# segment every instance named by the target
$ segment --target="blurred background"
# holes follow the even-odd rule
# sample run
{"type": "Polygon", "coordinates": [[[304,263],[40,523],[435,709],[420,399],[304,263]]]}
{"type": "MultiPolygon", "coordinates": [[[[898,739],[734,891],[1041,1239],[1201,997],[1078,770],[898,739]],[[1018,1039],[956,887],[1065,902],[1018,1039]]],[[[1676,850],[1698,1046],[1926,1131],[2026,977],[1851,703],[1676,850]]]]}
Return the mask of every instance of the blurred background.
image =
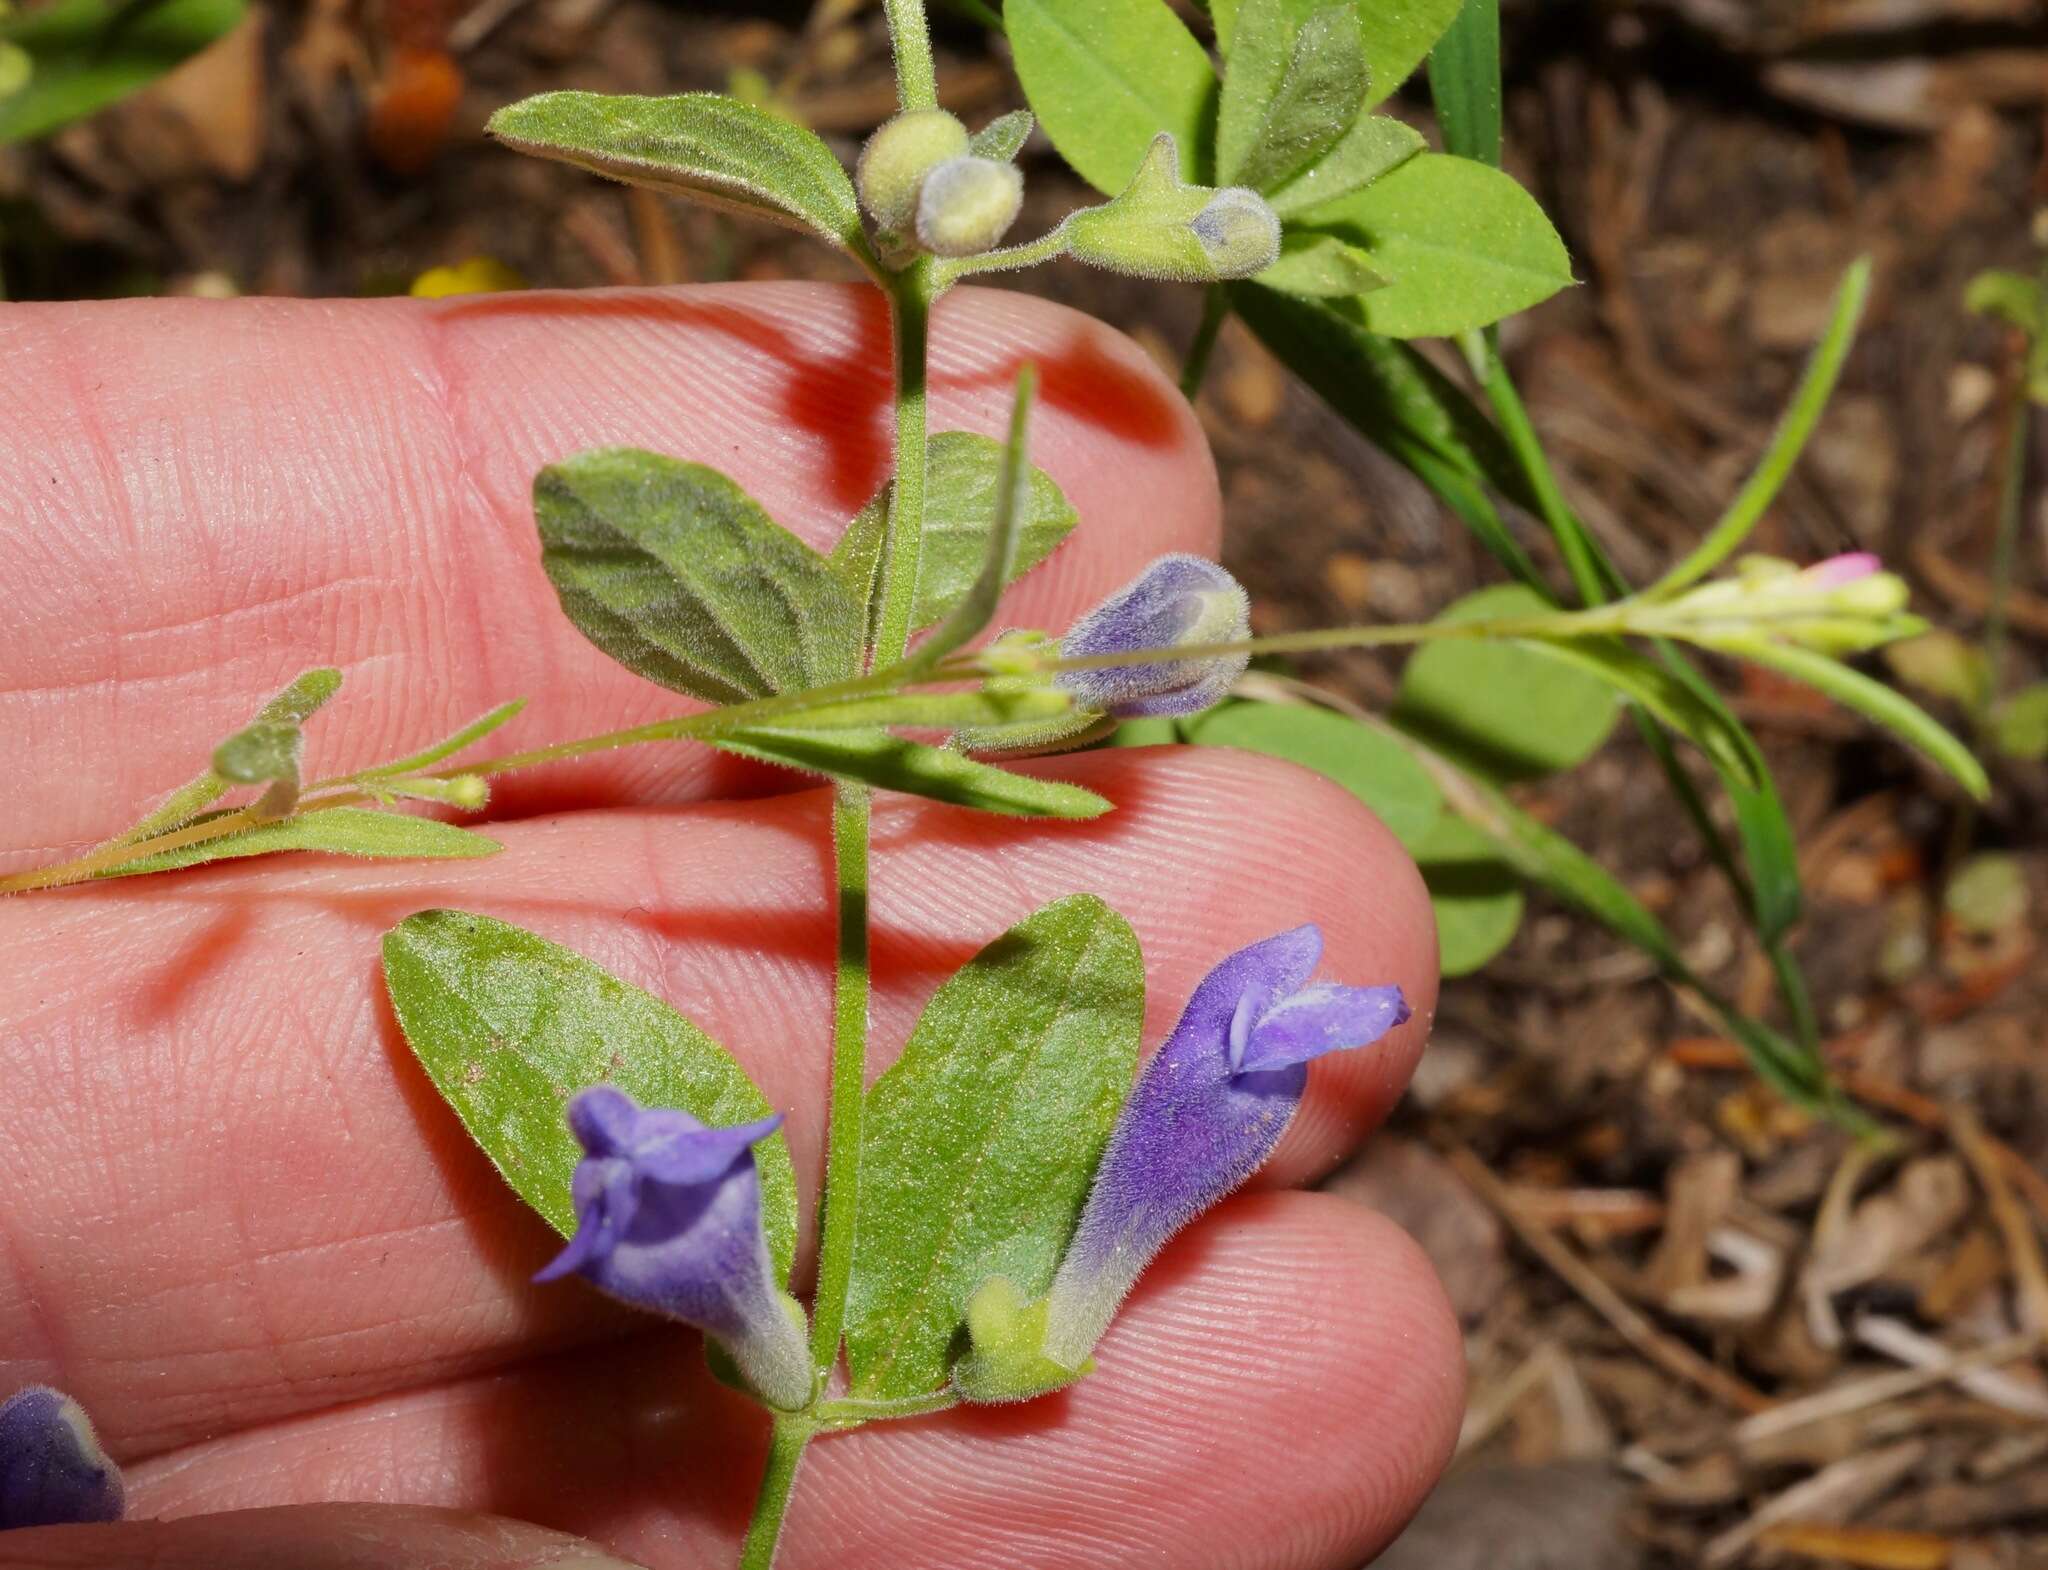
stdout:
{"type": "MultiPolygon", "coordinates": [[[[1449,982],[1422,1075],[1393,1125],[1332,1185],[1391,1212],[1430,1248],[1466,1326],[1473,1378],[1463,1451],[1450,1483],[1383,1564],[1419,1570],[1834,1564],[1912,1570],[2048,1566],[2048,1275],[2040,1245],[2048,1215],[2048,970],[2036,953],[2048,877],[2048,707],[1988,738],[1977,643],[1994,596],[1996,517],[2027,341],[2011,324],[1964,308],[1975,274],[2042,265],[2048,9],[2037,0],[1537,0],[1506,7],[1508,162],[1563,231],[1582,285],[1507,324],[1502,343],[1573,501],[1629,578],[1645,582],[1701,534],[1752,464],[1855,255],[1875,257],[1877,288],[1841,392],[1755,547],[1798,560],[1871,549],[1914,581],[1917,608],[1948,634],[1895,652],[1891,674],[1984,747],[1997,790],[1984,809],[1822,697],[1750,672],[1731,696],[1768,749],[1798,830],[1810,910],[1797,938],[1842,1083],[1901,1135],[1895,1150],[1872,1154],[1778,1101],[1634,949],[1475,863],[1464,907],[1470,974],[1449,982]]],[[[479,128],[495,106],[546,88],[733,91],[812,126],[846,157],[895,104],[884,25],[864,0],[743,4],[733,0],[62,0],[0,17],[0,146],[0,275],[15,300],[146,294],[362,295],[851,275],[821,246],[494,149],[479,128]]],[[[1226,559],[1252,589],[1261,631],[1427,616],[1499,574],[1421,486],[1355,435],[1232,321],[1200,401],[1226,495],[1226,559]]],[[[1521,789],[1520,804],[1600,859],[1677,932],[1689,962],[1752,1013],[1770,1009],[1771,970],[1624,726],[1587,766],[1521,789]]],[[[1021,282],[1122,326],[1176,375],[1201,307],[1198,293],[1060,265],[1021,282]]],[[[977,0],[935,0],[942,101],[974,125],[1022,103],[1002,38],[977,0]]],[[[2039,682],[2048,649],[2048,505],[2025,483],[2001,686],[2039,682]]],[[[1091,197],[1040,138],[1026,150],[1028,234],[1091,197]]],[[[1350,701],[1385,709],[1399,663],[1359,653],[1299,670],[1350,701]]],[[[1428,129],[1428,96],[1415,84],[1391,108],[1428,129]]],[[[2021,449],[2042,472],[2041,419],[2023,416],[2021,449]]]]}

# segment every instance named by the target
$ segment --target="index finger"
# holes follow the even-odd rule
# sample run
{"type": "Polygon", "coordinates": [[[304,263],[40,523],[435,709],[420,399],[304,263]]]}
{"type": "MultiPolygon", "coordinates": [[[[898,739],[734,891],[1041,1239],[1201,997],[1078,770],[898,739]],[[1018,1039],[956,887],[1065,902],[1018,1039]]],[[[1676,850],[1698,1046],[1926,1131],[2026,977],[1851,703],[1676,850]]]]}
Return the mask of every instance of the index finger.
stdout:
{"type": "MultiPolygon", "coordinates": [[[[0,820],[0,872],[80,848],[117,830],[202,766],[212,746],[303,668],[339,665],[349,686],[309,732],[308,768],[317,775],[405,753],[513,696],[531,702],[491,746],[508,751],[656,719],[693,706],[614,665],[569,626],[540,567],[529,496],[536,469],[591,445],[636,445],[722,468],[807,543],[825,549],[889,475],[891,443],[889,323],[878,294],[864,287],[799,284],[503,295],[440,302],[121,302],[12,308],[0,326],[0,489],[15,505],[0,550],[10,612],[0,619],[0,731],[29,763],[0,820]]],[[[942,300],[932,330],[931,428],[1002,432],[1017,368],[1033,361],[1042,375],[1032,457],[1060,483],[1084,522],[1005,604],[1005,621],[1059,628],[1162,551],[1214,551],[1219,509],[1213,470],[1191,411],[1133,344],[1090,318],[1022,295],[968,290],[942,300]]],[[[718,795],[748,776],[708,748],[637,749],[506,781],[499,811],[718,795]]]]}

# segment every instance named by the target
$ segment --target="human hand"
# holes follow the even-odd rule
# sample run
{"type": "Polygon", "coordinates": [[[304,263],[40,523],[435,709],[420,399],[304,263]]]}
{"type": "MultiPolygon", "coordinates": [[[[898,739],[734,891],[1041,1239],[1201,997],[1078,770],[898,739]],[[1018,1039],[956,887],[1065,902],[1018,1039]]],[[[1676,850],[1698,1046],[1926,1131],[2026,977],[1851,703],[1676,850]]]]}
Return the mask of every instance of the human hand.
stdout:
{"type": "MultiPolygon", "coordinates": [[[[780,1110],[807,1195],[822,1149],[833,925],[826,794],[689,744],[662,744],[504,779],[491,808],[503,856],[453,865],[279,858],[0,903],[0,1392],[41,1380],[78,1396],[127,1470],[135,1518],[296,1506],[256,1516],[0,1534],[0,1566],[501,1566],[574,1563],[564,1539],[463,1515],[314,1504],[353,1499],[540,1520],[665,1570],[729,1562],[767,1441],[759,1409],[709,1380],[692,1336],[655,1328],[581,1289],[528,1286],[555,1241],[487,1166],[413,1064],[382,995],[376,937],[412,911],[446,903],[520,921],[668,999],[730,1048],[780,1110]]],[[[0,535],[0,724],[18,777],[0,814],[0,871],[74,852],[128,822],[301,668],[340,665],[349,686],[308,732],[314,774],[406,750],[515,695],[532,701],[499,739],[507,750],[677,712],[681,700],[616,668],[569,627],[539,566],[527,493],[535,467],[597,443],[634,444],[723,467],[799,536],[826,545],[887,473],[886,321],[867,290],[756,285],[658,294],[514,295],[420,304],[267,302],[11,307],[0,321],[0,469],[12,507],[0,535]]],[[[1223,953],[1309,919],[1328,935],[1327,975],[1402,984],[1418,1017],[1370,1051],[1327,1058],[1261,1183],[1187,1229],[1151,1269],[1077,1388],[1028,1407],[957,1411],[821,1441],[783,1539],[788,1568],[1153,1565],[1347,1570],[1397,1531],[1446,1458],[1462,1404],[1457,1334],[1425,1261],[1393,1226],[1338,1198],[1284,1192],[1335,1163],[1383,1114],[1413,1068],[1435,997],[1433,929],[1420,881],[1394,841],[1346,792],[1270,760],[1206,749],[1090,753],[1031,765],[1106,794],[1120,809],[1093,824],[1024,824],[884,795],[875,815],[876,1070],[886,1066],[932,988],[994,934],[1062,893],[1102,891],[1131,919],[1147,955],[1149,1049],[1223,953]]],[[[932,426],[1000,432],[1020,360],[1044,375],[1032,450],[1088,523],[1012,594],[998,622],[1059,628],[1164,550],[1214,551],[1219,502],[1193,417],[1133,348],[1103,327],[1020,296],[963,291],[938,312],[932,426]]]]}

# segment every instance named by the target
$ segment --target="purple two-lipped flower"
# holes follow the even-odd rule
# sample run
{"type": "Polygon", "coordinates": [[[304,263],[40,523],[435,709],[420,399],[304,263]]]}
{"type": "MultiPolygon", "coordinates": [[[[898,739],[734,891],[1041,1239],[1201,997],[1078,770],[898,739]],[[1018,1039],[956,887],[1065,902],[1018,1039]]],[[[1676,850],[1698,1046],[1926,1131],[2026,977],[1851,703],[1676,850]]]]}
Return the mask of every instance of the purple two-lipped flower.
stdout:
{"type": "Polygon", "coordinates": [[[1302,1100],[1309,1062],[1330,1052],[1371,1045],[1410,1016],[1398,985],[1358,987],[1310,981],[1324,946],[1320,930],[1310,923],[1241,949],[1218,964],[1196,988],[1171,1036],[1145,1067],[1118,1117],[1070,1245],[1044,1299],[1025,1306],[1004,1281],[990,1282],[969,1309],[974,1348],[956,1369],[955,1386],[971,1400],[1017,1399],[1064,1382],[1087,1367],[1090,1353],[1141,1272],[1180,1228],[1245,1182],[1271,1153],[1302,1100]]]}
{"type": "Polygon", "coordinates": [[[0,1404],[0,1530],[39,1526],[113,1522],[123,1515],[124,1489],[120,1472],[100,1447],[90,1421],[77,1401],[50,1387],[30,1386],[0,1404]]]}
{"type": "MultiPolygon", "coordinates": [[[[1071,659],[1130,654],[1140,651],[1242,642],[1249,634],[1248,598],[1239,583],[1219,565],[1190,554],[1170,554],[1153,561],[1141,575],[1074,624],[1060,643],[1061,656],[1071,659]]],[[[1249,655],[1240,652],[1118,666],[1114,665],[1062,671],[1055,677],[1082,709],[1125,719],[1195,714],[1221,700],[1247,666],[1249,655]]]]}
{"type": "Polygon", "coordinates": [[[568,1125],[586,1152],[571,1181],[578,1229],[565,1249],[534,1278],[545,1283],[575,1273],[622,1302],[696,1326],[721,1344],[748,1383],[773,1406],[795,1409],[809,1402],[814,1382],[810,1356],[795,1304],[778,1289],[762,1220],[760,1186],[753,1147],[780,1127],[780,1115],[732,1127],[710,1127],[680,1110],[645,1109],[616,1087],[598,1086],[577,1094],[567,1106],[568,1125]]]}

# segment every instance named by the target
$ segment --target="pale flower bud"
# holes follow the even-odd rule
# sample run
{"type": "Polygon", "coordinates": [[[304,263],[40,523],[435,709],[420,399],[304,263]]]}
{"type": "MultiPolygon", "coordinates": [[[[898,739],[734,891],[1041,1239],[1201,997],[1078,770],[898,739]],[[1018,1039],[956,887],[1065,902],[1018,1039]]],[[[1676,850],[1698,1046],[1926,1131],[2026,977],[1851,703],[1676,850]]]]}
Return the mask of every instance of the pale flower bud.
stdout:
{"type": "Polygon", "coordinates": [[[943,162],[926,176],[918,200],[916,222],[918,240],[925,249],[943,258],[977,255],[995,247],[1015,221],[1022,206],[1023,174],[1011,164],[965,155],[943,162]]]}

